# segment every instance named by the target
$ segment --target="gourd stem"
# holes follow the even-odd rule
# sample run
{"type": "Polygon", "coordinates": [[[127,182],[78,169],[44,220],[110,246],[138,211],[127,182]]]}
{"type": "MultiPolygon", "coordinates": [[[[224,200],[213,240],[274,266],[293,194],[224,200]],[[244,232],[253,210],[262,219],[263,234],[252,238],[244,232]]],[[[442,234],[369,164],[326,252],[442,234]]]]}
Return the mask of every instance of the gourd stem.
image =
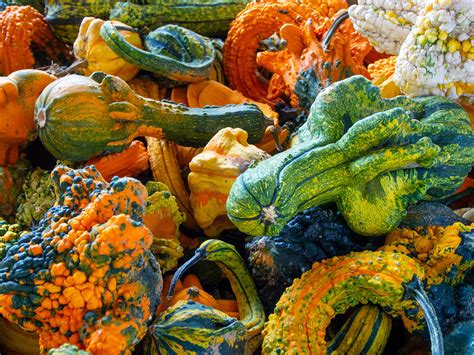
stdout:
{"type": "Polygon", "coordinates": [[[338,29],[341,24],[347,19],[349,18],[349,16],[348,11],[344,11],[340,16],[335,19],[328,30],[325,34],[322,43],[322,48],[325,52],[329,51],[329,48],[332,38],[338,29]]]}
{"type": "Polygon", "coordinates": [[[423,312],[428,328],[430,334],[431,346],[431,354],[436,355],[444,355],[443,335],[439,324],[435,310],[426,293],[420,280],[415,277],[414,283],[411,287],[412,292],[414,293],[414,297],[419,304],[423,312]]]}
{"type": "Polygon", "coordinates": [[[195,264],[200,261],[204,259],[206,255],[203,249],[199,248],[200,249],[197,249],[194,256],[192,257],[180,267],[177,269],[170,284],[170,287],[167,296],[167,300],[169,301],[172,297],[173,296],[175,287],[181,276],[195,264]]]}

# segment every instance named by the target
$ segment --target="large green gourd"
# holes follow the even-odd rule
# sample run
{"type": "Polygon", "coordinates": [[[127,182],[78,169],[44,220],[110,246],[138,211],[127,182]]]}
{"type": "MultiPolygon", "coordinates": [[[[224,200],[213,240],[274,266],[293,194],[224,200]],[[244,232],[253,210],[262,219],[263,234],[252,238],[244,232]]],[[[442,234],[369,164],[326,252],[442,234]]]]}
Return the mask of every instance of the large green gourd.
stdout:
{"type": "Polygon", "coordinates": [[[47,86],[36,102],[35,121],[40,139],[45,147],[58,159],[70,161],[83,161],[103,152],[118,152],[128,147],[135,136],[165,137],[183,146],[203,146],[221,129],[229,126],[246,130],[249,134],[249,142],[254,143],[260,141],[269,122],[257,106],[249,104],[206,107],[201,109],[191,108],[168,101],[157,101],[139,96],[120,78],[97,72],[88,77],[72,75],[57,80],[55,85],[47,86]]]}
{"type": "Polygon", "coordinates": [[[110,48],[119,56],[126,61],[141,68],[172,80],[184,82],[193,82],[209,79],[211,68],[216,58],[216,52],[212,41],[208,38],[201,36],[194,32],[182,27],[174,25],[167,25],[159,28],[147,34],[144,41],[146,50],[143,50],[130,44],[111,21],[106,21],[101,28],[100,34],[110,48]]]}
{"type": "Polygon", "coordinates": [[[419,200],[441,198],[454,192],[462,183],[474,163],[474,135],[470,125],[469,115],[458,105],[448,99],[440,97],[427,97],[412,99],[402,96],[388,100],[380,98],[379,89],[362,76],[355,76],[334,84],[322,92],[313,103],[308,121],[300,130],[299,136],[300,142],[290,149],[258,164],[240,175],[230,191],[227,207],[229,217],[240,230],[252,235],[277,235],[283,227],[295,214],[308,208],[332,201],[336,202],[351,229],[360,234],[371,236],[385,234],[397,226],[406,213],[408,205],[419,200]]]}
{"type": "Polygon", "coordinates": [[[201,244],[193,257],[176,271],[170,288],[169,295],[173,294],[174,286],[184,272],[197,262],[204,259],[215,262],[228,278],[237,301],[240,317],[240,321],[216,309],[191,301],[180,301],[174,306],[163,312],[150,328],[152,339],[147,347],[147,354],[253,354],[262,341],[261,332],[264,326],[265,314],[252,279],[243,260],[233,246],[219,240],[208,240],[201,244]]]}

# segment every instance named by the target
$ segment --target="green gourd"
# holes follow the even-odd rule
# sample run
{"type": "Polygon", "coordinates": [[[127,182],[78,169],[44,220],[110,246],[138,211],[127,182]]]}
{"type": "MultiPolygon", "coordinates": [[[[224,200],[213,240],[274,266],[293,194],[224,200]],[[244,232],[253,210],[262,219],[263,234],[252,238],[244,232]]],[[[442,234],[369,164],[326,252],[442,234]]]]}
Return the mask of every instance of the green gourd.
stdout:
{"type": "Polygon", "coordinates": [[[72,75],[56,80],[57,85],[48,85],[38,99],[35,108],[35,122],[41,142],[56,158],[69,161],[83,161],[103,152],[119,152],[128,147],[135,136],[165,137],[183,146],[203,146],[221,129],[229,126],[245,129],[249,134],[249,142],[254,143],[260,141],[267,125],[271,123],[255,105],[247,104],[206,107],[201,109],[191,108],[168,101],[157,101],[139,96],[120,78],[97,72],[88,77],[72,75]]]}
{"type": "Polygon", "coordinates": [[[228,278],[237,301],[240,315],[240,321],[214,308],[191,301],[180,301],[161,314],[150,328],[150,334],[146,348],[146,354],[181,354],[186,353],[213,354],[217,353],[224,354],[253,354],[262,341],[261,332],[264,325],[265,316],[263,307],[257,295],[256,288],[243,260],[233,246],[219,240],[207,240],[195,251],[195,255],[178,269],[174,275],[168,296],[172,295],[177,282],[183,273],[200,260],[214,261],[228,278]]]}
{"type": "Polygon", "coordinates": [[[188,82],[202,81],[209,78],[212,65],[216,58],[216,52],[211,40],[183,27],[172,25],[167,25],[159,28],[146,35],[144,42],[146,51],[136,47],[128,42],[111,21],[106,21],[101,28],[100,33],[102,37],[109,47],[119,56],[126,61],[143,69],[175,81],[188,82]]]}
{"type": "Polygon", "coordinates": [[[395,228],[405,215],[408,205],[424,199],[435,199],[444,197],[455,192],[469,172],[474,162],[474,134],[470,126],[469,115],[457,104],[443,97],[425,97],[414,99],[402,96],[391,99],[381,99],[378,88],[361,76],[354,76],[330,86],[319,95],[313,104],[307,122],[299,131],[299,143],[288,150],[262,162],[240,175],[230,191],[227,207],[229,217],[240,230],[251,235],[277,236],[284,226],[294,215],[308,208],[330,202],[335,202],[351,229],[360,234],[370,236],[383,235],[395,228]]]}
{"type": "Polygon", "coordinates": [[[327,354],[382,354],[387,343],[390,333],[392,324],[391,317],[378,307],[373,305],[366,305],[356,309],[351,316],[327,345],[327,354]]]}

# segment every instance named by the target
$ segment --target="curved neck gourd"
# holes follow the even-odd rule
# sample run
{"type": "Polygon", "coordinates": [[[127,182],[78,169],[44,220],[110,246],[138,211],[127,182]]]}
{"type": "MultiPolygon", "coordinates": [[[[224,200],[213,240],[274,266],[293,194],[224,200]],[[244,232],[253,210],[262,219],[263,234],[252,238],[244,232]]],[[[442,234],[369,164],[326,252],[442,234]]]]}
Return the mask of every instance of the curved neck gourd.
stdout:
{"type": "Polygon", "coordinates": [[[215,262],[226,276],[236,297],[241,322],[246,330],[247,349],[256,349],[261,341],[260,334],[264,324],[265,318],[265,314],[254,283],[243,260],[233,246],[219,240],[208,240],[202,244],[196,251],[194,256],[179,268],[174,275],[169,292],[168,297],[173,294],[174,288],[181,275],[193,265],[201,260],[206,260],[215,262]]]}
{"type": "Polygon", "coordinates": [[[203,146],[221,129],[229,126],[244,129],[249,133],[249,143],[255,143],[261,140],[267,125],[271,123],[255,105],[247,104],[205,107],[201,109],[188,107],[168,101],[157,101],[145,98],[135,93],[126,82],[117,77],[97,72],[89,77],[71,75],[60,79],[46,88],[37,100],[35,110],[35,121],[39,136],[44,146],[58,159],[70,161],[83,161],[101,153],[112,153],[119,152],[128,147],[133,138],[140,136],[164,137],[184,146],[203,146]]]}

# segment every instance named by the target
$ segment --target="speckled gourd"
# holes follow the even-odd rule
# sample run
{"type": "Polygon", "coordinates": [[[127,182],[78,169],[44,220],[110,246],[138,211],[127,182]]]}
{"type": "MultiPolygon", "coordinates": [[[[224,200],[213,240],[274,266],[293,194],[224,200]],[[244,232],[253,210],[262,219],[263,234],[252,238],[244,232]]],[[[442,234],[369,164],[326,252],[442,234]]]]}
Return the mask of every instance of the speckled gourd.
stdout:
{"type": "Polygon", "coordinates": [[[408,205],[419,200],[441,198],[455,192],[469,172],[474,162],[474,133],[470,126],[469,115],[457,104],[443,97],[425,97],[414,99],[402,96],[391,99],[381,99],[379,89],[362,76],[355,76],[334,84],[322,92],[313,104],[307,122],[299,131],[299,143],[288,150],[262,162],[243,173],[232,187],[227,204],[229,218],[241,231],[253,235],[277,235],[289,219],[297,213],[310,207],[333,201],[337,204],[349,226],[359,234],[371,236],[382,235],[394,229],[405,215],[408,205]]]}
{"type": "Polygon", "coordinates": [[[220,107],[190,108],[167,101],[157,101],[139,96],[120,78],[98,72],[88,77],[72,75],[57,80],[57,85],[47,86],[36,102],[35,121],[39,136],[44,146],[58,159],[69,161],[77,161],[86,160],[102,152],[114,153],[119,152],[127,147],[136,136],[165,137],[183,146],[203,146],[221,129],[229,126],[242,128],[249,133],[249,141],[253,143],[258,142],[263,135],[268,121],[258,107],[250,104],[230,105],[220,107]]]}

